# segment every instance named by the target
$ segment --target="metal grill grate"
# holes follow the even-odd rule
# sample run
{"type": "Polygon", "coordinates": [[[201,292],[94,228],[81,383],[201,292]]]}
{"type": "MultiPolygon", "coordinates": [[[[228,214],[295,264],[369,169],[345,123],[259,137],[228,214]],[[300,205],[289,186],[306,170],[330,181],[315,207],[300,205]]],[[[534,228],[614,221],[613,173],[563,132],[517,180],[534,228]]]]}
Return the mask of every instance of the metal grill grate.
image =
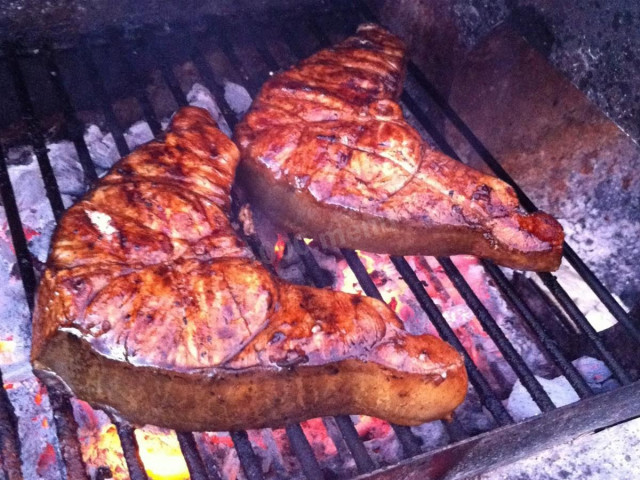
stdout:
{"type": "MultiPolygon", "coordinates": [[[[287,67],[287,61],[272,53],[271,42],[276,40],[287,48],[289,60],[300,59],[352,32],[360,21],[373,19],[365,4],[357,1],[355,7],[337,7],[331,11],[272,17],[268,20],[245,18],[239,21],[208,17],[200,27],[174,26],[169,34],[148,29],[112,32],[101,38],[84,38],[64,49],[47,45],[35,52],[22,50],[16,45],[3,45],[0,68],[7,70],[10,83],[1,87],[15,97],[26,134],[24,141],[33,147],[54,217],[57,221],[65,209],[45,143],[44,118],[36,103],[40,93],[29,88],[25,68],[26,60],[42,66],[55,93],[57,107],[63,119],[62,134],[73,142],[86,178],[91,184],[99,178],[83,136],[84,126],[74,101],[74,81],[63,73],[61,57],[72,58],[90,81],[93,96],[121,156],[130,152],[114,107],[120,98],[135,97],[154,136],[163,131],[147,88],[150,71],[158,71],[177,107],[188,104],[184,88],[173,66],[191,60],[199,76],[215,97],[230,128],[236,124],[235,115],[225,99],[223,82],[217,70],[224,69],[254,96],[269,73],[287,67]],[[215,48],[225,66],[211,64],[210,49],[215,48]],[[255,52],[250,57],[238,53],[255,52]],[[116,83],[112,76],[122,75],[116,83]]],[[[486,467],[486,457],[498,461],[521,455],[534,448],[640,414],[640,383],[593,328],[553,275],[540,273],[541,280],[579,330],[590,350],[605,362],[622,387],[597,396],[569,360],[565,351],[545,328],[499,267],[487,261],[480,262],[515,312],[537,337],[542,349],[583,400],[557,410],[547,393],[453,262],[447,258],[438,258],[440,265],[543,413],[527,422],[516,423],[452,329],[406,259],[397,256],[390,259],[441,337],[463,354],[471,384],[497,428],[480,436],[471,436],[456,418],[447,427],[452,444],[423,453],[420,441],[408,427],[392,426],[407,460],[374,475],[384,478],[403,478],[410,469],[419,468],[436,478],[447,472],[471,473],[486,467]],[[593,413],[615,403],[617,408],[593,413]]],[[[5,153],[0,144],[0,192],[28,304],[31,310],[36,286],[35,262],[29,250],[8,170],[5,153]]],[[[526,210],[535,211],[535,206],[429,82],[416,65],[410,63],[408,76],[454,125],[497,175],[513,186],[526,210]]],[[[77,436],[77,428],[69,400],[61,392],[49,391],[66,478],[74,479],[86,477],[77,436]]],[[[5,478],[22,478],[17,420],[5,391],[0,399],[0,453],[5,478]]],[[[635,323],[577,255],[566,243],[564,256],[633,339],[640,344],[640,331],[635,323]]],[[[370,474],[381,466],[375,463],[348,415],[334,418],[360,474],[370,474]]],[[[326,478],[300,425],[290,425],[285,430],[302,471],[308,479],[326,478]]],[[[147,479],[139,454],[133,426],[113,417],[131,479],[147,479]]],[[[223,478],[221,473],[203,462],[192,433],[178,433],[178,440],[192,479],[223,478]]],[[[401,97],[402,104],[421,124],[437,146],[452,157],[458,158],[419,100],[406,90],[401,97]]],[[[246,432],[230,433],[247,479],[263,479],[262,467],[246,432]]],[[[311,249],[301,239],[291,236],[289,240],[300,254],[309,282],[321,287],[327,284],[326,273],[318,264],[311,249]]],[[[367,295],[383,299],[357,253],[345,249],[341,252],[367,295]]]]}

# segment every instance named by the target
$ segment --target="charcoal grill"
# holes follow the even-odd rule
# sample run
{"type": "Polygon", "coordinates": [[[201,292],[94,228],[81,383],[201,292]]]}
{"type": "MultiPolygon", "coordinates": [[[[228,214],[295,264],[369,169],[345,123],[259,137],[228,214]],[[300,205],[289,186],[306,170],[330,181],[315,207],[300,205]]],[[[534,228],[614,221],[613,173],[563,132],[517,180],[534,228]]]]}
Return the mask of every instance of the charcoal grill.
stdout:
{"type": "MultiPolygon", "coordinates": [[[[101,111],[105,127],[112,133],[120,156],[129,152],[116,107],[118,100],[132,97],[155,136],[163,132],[158,110],[187,105],[185,81],[177,76],[174,66],[191,60],[197,71],[193,74],[213,93],[229,126],[233,127],[238,120],[224,97],[223,75],[245,86],[253,97],[270,74],[353,32],[358,23],[375,19],[364,3],[345,6],[338,2],[318,10],[290,11],[266,20],[257,18],[205,17],[196,24],[174,24],[167,28],[113,29],[105,34],[79,36],[65,42],[26,47],[11,42],[3,45],[0,54],[0,86],[14,108],[6,114],[19,126],[18,142],[32,145],[55,221],[66,210],[44,140],[52,118],[58,121],[60,135],[72,141],[86,179],[94,183],[98,176],[83,135],[85,125],[78,105],[75,74],[87,79],[93,102],[92,109],[101,111]],[[150,73],[155,71],[174,99],[166,106],[158,107],[149,93],[150,73]]],[[[577,329],[586,349],[607,364],[619,386],[609,392],[595,394],[570,361],[564,348],[521,296],[503,270],[487,260],[482,265],[513,310],[536,336],[544,352],[580,396],[580,401],[558,409],[454,263],[446,257],[437,260],[542,412],[541,415],[516,423],[462,344],[406,259],[392,256],[391,260],[442,338],[463,354],[470,381],[495,428],[479,435],[470,435],[456,418],[449,426],[451,444],[425,452],[409,427],[392,426],[402,448],[403,459],[393,465],[376,465],[348,416],[339,416],[335,420],[357,468],[358,478],[458,478],[479,472],[582,434],[640,415],[640,382],[635,368],[617,359],[616,346],[607,342],[592,326],[552,273],[538,274],[555,301],[549,308],[559,305],[577,329]]],[[[422,96],[453,124],[498,177],[513,185],[525,209],[535,211],[536,207],[414,63],[409,63],[408,76],[414,88],[404,92],[400,101],[444,153],[458,158],[433,120],[434,108],[426,109],[422,96]]],[[[0,193],[28,305],[31,310],[37,283],[37,263],[29,249],[8,170],[4,147],[0,143],[0,193]]],[[[51,385],[48,392],[55,423],[63,477],[70,479],[87,478],[69,397],[51,385]]],[[[0,392],[0,452],[4,479],[23,479],[16,413],[4,388],[0,392]]],[[[568,244],[564,244],[564,257],[620,324],[633,343],[640,345],[640,328],[568,244]]],[[[288,425],[285,430],[304,477],[311,479],[326,478],[300,425],[288,425]]],[[[202,460],[192,433],[178,432],[178,440],[192,479],[222,478],[222,472],[202,460]]],[[[148,478],[137,450],[134,427],[113,415],[131,479],[148,478]]],[[[253,480],[263,479],[263,471],[246,432],[230,432],[246,478],[253,480]]],[[[326,274],[302,239],[291,236],[289,242],[301,256],[310,285],[326,286],[326,274]]],[[[382,299],[380,292],[355,251],[341,251],[367,295],[382,299]]],[[[252,248],[259,250],[254,238],[252,248]]]]}

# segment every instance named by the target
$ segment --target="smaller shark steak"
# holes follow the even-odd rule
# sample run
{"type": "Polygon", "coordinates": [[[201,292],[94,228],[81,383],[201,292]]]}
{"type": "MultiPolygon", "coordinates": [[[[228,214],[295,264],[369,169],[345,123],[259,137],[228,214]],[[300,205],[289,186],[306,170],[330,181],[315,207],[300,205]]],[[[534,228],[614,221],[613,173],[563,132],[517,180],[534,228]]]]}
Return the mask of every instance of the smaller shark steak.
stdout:
{"type": "Polygon", "coordinates": [[[333,47],[323,50],[266,82],[248,114],[236,129],[235,138],[242,154],[239,176],[257,205],[274,221],[290,231],[315,238],[322,244],[333,247],[344,247],[397,255],[436,255],[473,254],[512,268],[550,272],[560,266],[564,234],[561,225],[548,214],[540,212],[528,214],[522,209],[512,188],[503,181],[475,170],[431,148],[405,120],[397,101],[401,93],[405,70],[405,48],[400,40],[379,26],[366,24],[359,27],[355,35],[333,47]]]}

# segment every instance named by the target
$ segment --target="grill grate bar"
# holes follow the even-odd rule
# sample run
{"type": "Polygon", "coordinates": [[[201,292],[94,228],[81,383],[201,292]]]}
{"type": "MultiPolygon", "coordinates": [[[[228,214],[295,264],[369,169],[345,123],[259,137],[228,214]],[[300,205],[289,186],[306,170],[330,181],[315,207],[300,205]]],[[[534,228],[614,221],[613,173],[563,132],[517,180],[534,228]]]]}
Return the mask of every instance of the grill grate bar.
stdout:
{"type": "Polygon", "coordinates": [[[105,117],[106,126],[113,136],[118,151],[121,157],[129,154],[129,149],[122,130],[119,126],[113,111],[110,95],[108,93],[102,80],[102,77],[94,60],[90,45],[88,39],[84,39],[80,47],[80,51],[85,67],[88,71],[93,90],[99,103],[99,107],[105,117]]]}
{"type": "Polygon", "coordinates": [[[148,480],[148,477],[144,468],[138,452],[138,446],[134,431],[135,429],[127,422],[121,419],[115,418],[112,415],[111,419],[116,428],[121,444],[130,477],[133,480],[148,480]]]}
{"type": "Polygon", "coordinates": [[[258,92],[263,82],[254,75],[249,73],[243,65],[235,50],[233,45],[229,39],[228,33],[229,27],[224,19],[218,18],[212,20],[209,26],[209,30],[213,35],[216,42],[233,67],[244,81],[251,96],[254,97],[258,92]]]}
{"type": "Polygon", "coordinates": [[[54,87],[57,95],[61,102],[65,121],[65,127],[74,144],[82,168],[86,179],[92,184],[97,180],[97,175],[86,144],[83,137],[84,127],[78,118],[72,105],[71,99],[63,84],[60,70],[56,62],[53,49],[49,48],[44,48],[44,63],[46,68],[49,73],[49,79],[54,87]]]}
{"type": "Polygon", "coordinates": [[[468,375],[470,380],[485,406],[491,413],[498,424],[502,426],[512,424],[513,420],[480,371],[473,361],[464,347],[434,302],[425,290],[416,274],[404,258],[392,256],[391,260],[395,267],[409,287],[422,308],[427,314],[441,337],[463,355],[468,375]]]}
{"type": "Polygon", "coordinates": [[[482,264],[512,305],[529,327],[537,336],[540,340],[546,354],[550,356],[582,399],[594,394],[584,379],[573,365],[569,362],[556,343],[544,330],[529,307],[517,294],[500,268],[491,262],[482,259],[482,264]]]}
{"type": "Polygon", "coordinates": [[[214,471],[209,474],[199,453],[193,433],[185,432],[176,432],[176,433],[181,450],[187,464],[191,480],[205,480],[209,478],[212,478],[216,480],[221,480],[220,476],[214,471]]]}
{"type": "MultiPolygon", "coordinates": [[[[514,188],[522,204],[528,211],[533,212],[538,210],[535,205],[464,122],[415,64],[410,63],[409,72],[413,75],[420,85],[443,111],[447,117],[496,175],[514,188]]],[[[616,319],[627,329],[636,342],[640,343],[640,329],[590,269],[565,241],[563,245],[564,256],[616,319]]]]}
{"type": "MultiPolygon", "coordinates": [[[[538,273],[538,275],[542,280],[554,294],[565,311],[573,318],[574,315],[579,318],[576,322],[580,328],[586,335],[593,347],[602,355],[605,362],[621,381],[624,377],[629,381],[627,374],[618,362],[613,354],[609,352],[602,341],[564,289],[560,285],[555,278],[551,276],[552,280],[548,279],[550,274],[538,273]],[[593,330],[591,334],[586,329],[593,330]]],[[[440,149],[459,161],[459,158],[444,138],[435,128],[431,123],[425,113],[408,94],[403,94],[403,101],[432,137],[440,149]]]]}
{"type": "Polygon", "coordinates": [[[0,372],[0,464],[2,468],[0,473],[4,473],[4,477],[8,480],[21,480],[23,477],[21,469],[20,452],[20,440],[18,434],[18,424],[13,407],[4,388],[4,381],[0,372]]]}
{"type": "MultiPolygon", "coordinates": [[[[162,78],[180,108],[189,104],[185,94],[180,85],[171,67],[163,55],[157,55],[153,57],[158,62],[155,64],[159,67],[162,78]]],[[[160,37],[149,30],[143,33],[143,37],[146,43],[158,47],[155,52],[160,52],[164,51],[164,47],[160,43],[160,37]]]]}
{"type": "Polygon", "coordinates": [[[121,32],[113,30],[109,37],[110,42],[117,46],[119,51],[123,53],[121,56],[121,62],[125,69],[127,76],[131,81],[130,84],[134,85],[134,90],[135,96],[142,109],[143,115],[151,130],[155,137],[162,132],[161,124],[158,120],[152,105],[148,97],[144,80],[138,69],[135,68],[136,61],[135,57],[138,53],[136,50],[136,45],[122,40],[123,36],[121,32]]]}
{"type": "Polygon", "coordinates": [[[264,478],[259,460],[252,447],[251,443],[248,438],[246,431],[229,432],[239,457],[242,468],[248,480],[263,480],[264,478]]]}
{"type": "Polygon", "coordinates": [[[567,293],[559,284],[555,276],[549,273],[539,273],[538,275],[546,286],[570,317],[587,337],[598,353],[602,356],[602,360],[608,365],[612,372],[623,385],[631,383],[631,379],[623,367],[618,362],[615,357],[606,347],[596,331],[571,299],[567,293]]]}
{"type": "MultiPolygon", "coordinates": [[[[408,66],[408,71],[441,109],[451,122],[498,177],[513,187],[522,205],[530,212],[534,212],[538,210],[536,206],[470,129],[414,63],[410,62],[408,66]]],[[[640,329],[633,320],[580,257],[576,253],[571,246],[564,242],[563,246],[564,256],[610,312],[627,330],[636,342],[640,343],[640,329]]]]}
{"type": "Polygon", "coordinates": [[[375,470],[376,466],[358,435],[357,431],[351,419],[348,415],[339,415],[334,417],[340,431],[355,461],[357,468],[360,473],[367,473],[375,470]]]}
{"type": "Polygon", "coordinates": [[[458,291],[496,345],[534,400],[543,412],[553,410],[555,406],[546,392],[537,380],[530,369],[509,341],[489,312],[476,295],[452,261],[448,258],[439,257],[438,261],[458,291]]]}
{"type": "Polygon", "coordinates": [[[625,311],[618,302],[584,262],[577,254],[570,245],[564,242],[563,247],[563,252],[564,256],[570,263],[576,271],[592,290],[610,312],[626,329],[631,335],[636,342],[640,343],[640,327],[630,314],[625,311]]]}
{"type": "MultiPolygon", "coordinates": [[[[17,59],[14,52],[10,50],[8,57],[10,61],[9,64],[24,115],[30,129],[29,138],[34,147],[45,186],[46,191],[54,216],[58,220],[64,208],[55,177],[46,151],[46,147],[39,124],[35,118],[33,106],[30,99],[28,90],[17,59]]],[[[76,435],[77,429],[70,400],[56,388],[48,388],[48,392],[55,422],[61,453],[65,462],[67,478],[72,479],[86,478],[86,472],[83,464],[79,442],[76,435]]],[[[22,227],[18,210],[3,155],[0,177],[7,182],[2,185],[2,194],[6,209],[7,219],[11,229],[12,238],[18,259],[19,268],[23,281],[27,302],[32,312],[36,287],[35,274],[22,227]]]]}
{"type": "Polygon", "coordinates": [[[191,57],[199,72],[207,86],[211,91],[217,103],[221,110],[222,114],[232,131],[237,123],[237,118],[225,98],[224,86],[219,80],[217,76],[213,71],[203,52],[199,47],[196,42],[191,40],[189,36],[189,47],[191,51],[191,57]]]}
{"type": "MultiPolygon", "coordinates": [[[[405,92],[403,95],[403,101],[424,127],[426,131],[430,134],[440,149],[454,158],[459,160],[457,155],[444,138],[435,128],[431,123],[422,108],[420,108],[412,98],[405,92]]],[[[615,375],[622,379],[627,376],[624,370],[615,358],[615,356],[608,351],[601,340],[596,333],[592,335],[588,334],[584,328],[592,328],[585,317],[586,324],[581,321],[576,321],[583,332],[587,334],[587,337],[595,349],[603,355],[603,359],[613,372],[619,372],[615,375]]],[[[563,299],[558,301],[570,316],[575,315],[584,317],[575,304],[570,298],[566,292],[555,279],[551,281],[544,279],[545,275],[543,272],[538,274],[544,283],[550,282],[553,286],[556,298],[561,297],[563,299]]]]}
{"type": "Polygon", "coordinates": [[[299,461],[302,469],[306,477],[310,480],[321,480],[325,477],[321,469],[310,445],[300,425],[298,424],[291,424],[286,427],[286,432],[290,442],[291,447],[299,461]]]}
{"type": "Polygon", "coordinates": [[[9,46],[6,51],[9,67],[13,80],[16,93],[20,103],[23,114],[23,118],[27,125],[29,142],[33,147],[39,166],[44,183],[46,193],[50,203],[54,217],[57,221],[60,217],[65,209],[47,151],[47,147],[38,122],[35,117],[35,111],[28,92],[26,81],[13,47],[9,46]]]}
{"type": "Polygon", "coordinates": [[[79,442],[77,436],[78,426],[75,420],[71,403],[65,391],[58,387],[48,387],[48,393],[55,423],[57,436],[59,441],[60,449],[65,466],[66,472],[66,478],[69,480],[76,480],[88,478],[82,458],[79,442]]]}

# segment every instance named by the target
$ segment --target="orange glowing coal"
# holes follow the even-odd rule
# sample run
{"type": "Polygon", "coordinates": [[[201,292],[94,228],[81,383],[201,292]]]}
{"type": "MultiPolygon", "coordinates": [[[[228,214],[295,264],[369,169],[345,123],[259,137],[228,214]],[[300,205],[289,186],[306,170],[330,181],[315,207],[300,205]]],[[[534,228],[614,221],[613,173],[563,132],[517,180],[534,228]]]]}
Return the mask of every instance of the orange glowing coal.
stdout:
{"type": "Polygon", "coordinates": [[[82,457],[84,462],[91,470],[101,467],[107,467],[111,473],[113,480],[125,480],[129,478],[128,472],[116,428],[113,424],[105,424],[100,428],[95,430],[81,427],[80,436],[82,457]]]}
{"type": "Polygon", "coordinates": [[[151,427],[146,427],[142,429],[136,429],[135,436],[138,444],[140,457],[144,465],[147,474],[151,480],[186,480],[190,478],[187,466],[180,448],[177,437],[174,432],[151,427]]]}
{"type": "Polygon", "coordinates": [[[277,240],[274,246],[274,260],[273,262],[274,268],[278,269],[277,268],[284,255],[286,247],[286,242],[281,234],[277,233],[277,240]]]}

